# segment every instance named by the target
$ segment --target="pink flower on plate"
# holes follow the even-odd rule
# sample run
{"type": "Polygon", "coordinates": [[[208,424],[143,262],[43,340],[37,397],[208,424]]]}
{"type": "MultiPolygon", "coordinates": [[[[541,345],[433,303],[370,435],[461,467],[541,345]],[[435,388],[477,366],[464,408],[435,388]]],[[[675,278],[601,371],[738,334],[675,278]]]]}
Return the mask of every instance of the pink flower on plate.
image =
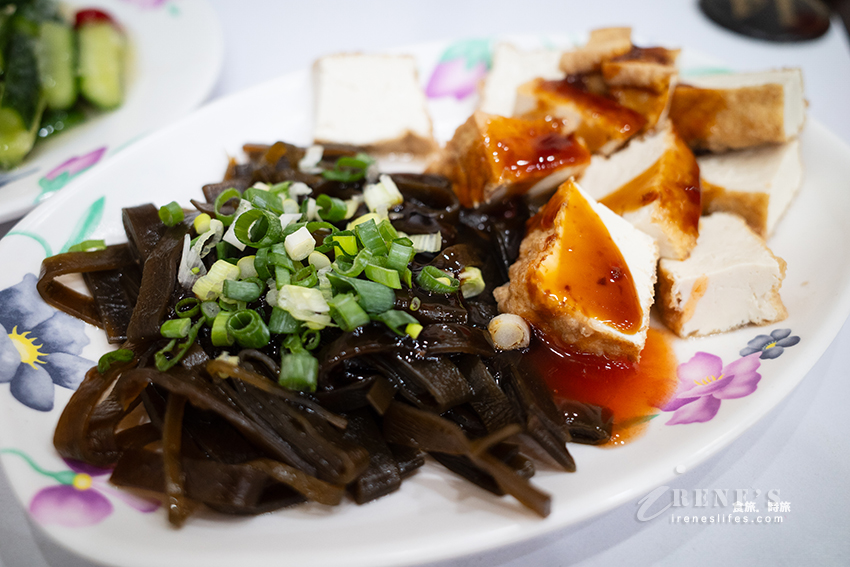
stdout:
{"type": "Polygon", "coordinates": [[[442,55],[430,78],[425,93],[430,98],[436,98],[446,96],[453,96],[458,99],[462,99],[474,93],[481,79],[486,75],[491,63],[490,44],[489,40],[471,39],[452,44],[442,55]]]}
{"type": "Polygon", "coordinates": [[[59,190],[75,177],[93,166],[102,158],[107,149],[105,146],[80,156],[75,156],[65,161],[61,164],[50,171],[43,177],[38,182],[41,189],[41,193],[35,201],[39,202],[54,192],[59,190]]]}
{"type": "Polygon", "coordinates": [[[159,507],[159,503],[153,500],[143,498],[118,490],[109,484],[108,477],[112,470],[92,466],[75,460],[63,459],[70,470],[54,472],[42,469],[25,452],[14,449],[0,449],[0,453],[13,454],[25,460],[34,471],[53,479],[58,483],[39,490],[32,499],[29,506],[29,511],[33,518],[43,524],[51,524],[74,528],[95,525],[105,520],[113,511],[113,505],[107,495],[118,498],[136,510],[146,513],[152,512],[159,507]]]}
{"type": "Polygon", "coordinates": [[[687,362],[679,365],[677,372],[679,383],[679,387],[673,399],[664,406],[663,411],[674,412],[667,425],[707,422],[714,418],[720,407],[722,400],[740,398],[753,394],[762,376],[756,371],[760,367],[759,352],[741,358],[724,367],[720,357],[706,352],[698,352],[687,362]]]}

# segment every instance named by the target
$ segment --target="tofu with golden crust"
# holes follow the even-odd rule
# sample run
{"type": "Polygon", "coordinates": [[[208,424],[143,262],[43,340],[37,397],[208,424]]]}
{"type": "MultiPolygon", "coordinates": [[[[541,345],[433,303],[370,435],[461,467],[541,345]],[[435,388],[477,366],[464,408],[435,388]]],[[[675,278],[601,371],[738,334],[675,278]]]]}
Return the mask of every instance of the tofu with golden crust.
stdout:
{"type": "Polygon", "coordinates": [[[611,97],[622,105],[639,113],[646,119],[645,131],[666,120],[677,78],[676,60],[680,50],[672,50],[660,47],[645,48],[633,47],[629,52],[602,63],[601,71],[611,97]]]}
{"type": "Polygon", "coordinates": [[[517,91],[515,116],[536,117],[547,116],[560,119],[579,137],[583,139],[591,153],[601,153],[607,155],[612,153],[643,128],[647,121],[640,114],[608,98],[585,90],[581,84],[577,84],[575,78],[568,78],[563,80],[550,80],[536,79],[520,86],[517,91]]]}
{"type": "Polygon", "coordinates": [[[494,293],[501,312],[517,314],[554,339],[583,351],[617,359],[638,360],[646,340],[651,306],[653,301],[658,253],[653,239],[584,193],[572,179],[563,184],[545,206],[529,223],[529,230],[521,245],[519,258],[509,269],[510,282],[496,289],[494,293]]]}
{"type": "Polygon", "coordinates": [[[662,258],[685,259],[697,242],[699,218],[701,214],[700,172],[697,160],[689,148],[668,123],[666,127],[631,141],[627,147],[609,157],[594,156],[580,180],[583,189],[590,195],[630,222],[637,228],[655,238],[662,258]]]}
{"type": "Polygon", "coordinates": [[[632,49],[631,34],[631,27],[613,27],[592,30],[586,45],[573,50],[566,51],[561,55],[560,68],[567,75],[587,73],[599,70],[602,62],[627,53],[632,49]]]}
{"type": "Polygon", "coordinates": [[[515,194],[526,194],[533,199],[549,195],[559,183],[572,176],[578,175],[590,161],[590,153],[573,135],[564,132],[564,125],[560,121],[543,118],[524,119],[499,116],[478,111],[459,127],[437,159],[428,166],[427,172],[443,175],[451,180],[456,194],[465,207],[474,207],[515,194]]]}
{"type": "Polygon", "coordinates": [[[806,104],[803,95],[803,83],[800,68],[762,72],[715,75],[682,79],[675,89],[669,115],[682,137],[692,148],[719,152],[773,143],[784,143],[796,137],[804,125],[806,104]]]}

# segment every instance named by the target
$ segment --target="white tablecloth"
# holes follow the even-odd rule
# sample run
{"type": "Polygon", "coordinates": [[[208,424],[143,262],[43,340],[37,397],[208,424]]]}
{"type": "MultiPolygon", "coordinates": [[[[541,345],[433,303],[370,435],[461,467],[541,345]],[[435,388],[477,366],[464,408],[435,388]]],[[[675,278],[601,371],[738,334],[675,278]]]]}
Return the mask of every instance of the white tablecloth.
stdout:
{"type": "MultiPolygon", "coordinates": [[[[850,455],[850,412],[846,411],[850,395],[850,324],[845,324],[839,335],[792,395],[730,446],[700,466],[681,475],[670,487],[685,489],[692,496],[695,489],[778,489],[790,508],[782,525],[672,524],[661,519],[642,523],[636,519],[637,502],[630,502],[602,516],[542,538],[479,555],[439,564],[448,567],[498,566],[510,567],[578,565],[677,565],[702,566],[726,564],[850,565],[850,455]]],[[[717,58],[742,71],[797,65],[803,69],[810,114],[850,144],[850,56],[846,32],[836,18],[827,36],[809,43],[782,45],[741,38],[714,25],[698,12],[695,1],[672,0],[514,1],[463,2],[458,0],[402,1],[381,0],[339,1],[209,0],[220,15],[226,46],[224,69],[210,99],[219,98],[287,72],[305,68],[319,55],[343,51],[378,51],[407,44],[459,37],[484,37],[503,34],[560,33],[613,25],[632,25],[635,35],[648,43],[687,47],[717,58]]],[[[30,525],[0,471],[0,567],[92,566],[43,539],[30,525]]]]}

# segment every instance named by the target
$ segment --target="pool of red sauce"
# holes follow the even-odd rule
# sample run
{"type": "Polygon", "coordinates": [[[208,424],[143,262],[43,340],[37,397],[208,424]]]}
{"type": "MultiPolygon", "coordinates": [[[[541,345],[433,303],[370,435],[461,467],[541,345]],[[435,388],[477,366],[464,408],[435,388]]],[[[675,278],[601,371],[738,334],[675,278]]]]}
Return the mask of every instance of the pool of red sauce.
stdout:
{"type": "Polygon", "coordinates": [[[639,437],[644,431],[650,419],[658,414],[677,389],[677,362],[672,347],[672,333],[650,327],[645,347],[637,364],[585,353],[575,352],[540,333],[536,333],[528,354],[556,398],[566,398],[607,408],[613,416],[613,435],[605,447],[620,446],[639,437]]]}

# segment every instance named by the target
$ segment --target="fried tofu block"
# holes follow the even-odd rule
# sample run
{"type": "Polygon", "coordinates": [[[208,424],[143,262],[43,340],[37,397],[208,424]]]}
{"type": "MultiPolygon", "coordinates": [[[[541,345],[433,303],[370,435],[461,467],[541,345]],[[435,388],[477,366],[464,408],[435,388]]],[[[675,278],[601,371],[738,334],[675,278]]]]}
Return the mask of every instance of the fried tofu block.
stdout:
{"type": "Polygon", "coordinates": [[[658,253],[653,239],[584,193],[572,179],[563,184],[545,206],[529,223],[529,230],[521,245],[519,258],[509,269],[510,282],[496,289],[494,293],[501,311],[518,315],[554,339],[583,351],[618,359],[637,361],[645,343],[654,291],[658,253]]]}
{"type": "Polygon", "coordinates": [[[702,203],[703,213],[728,212],[740,215],[755,232],[764,238],[768,238],[774,231],[779,221],[786,212],[802,183],[803,171],[799,140],[794,140],[785,144],[773,145],[721,154],[700,156],[698,160],[702,182],[702,203]]]}
{"type": "Polygon", "coordinates": [[[532,198],[539,198],[546,195],[567,178],[577,175],[590,163],[590,153],[572,134],[564,133],[564,126],[560,121],[542,118],[525,119],[504,117],[477,111],[459,128],[438,158],[428,166],[427,172],[444,175],[452,181],[454,190],[462,204],[468,208],[504,198],[508,195],[525,194],[532,198]]]}
{"type": "Polygon", "coordinates": [[[611,154],[644,127],[646,120],[638,113],[621,105],[615,101],[582,89],[575,81],[568,79],[549,81],[541,79],[536,79],[520,86],[517,91],[515,115],[528,117],[551,116],[561,120],[582,139],[591,153],[611,154]]]}
{"type": "Polygon", "coordinates": [[[785,274],[786,263],[770,251],[762,238],[752,231],[741,217],[727,213],[715,213],[701,219],[698,243],[687,260],[680,261],[663,259],[659,262],[657,303],[662,319],[668,327],[682,337],[707,335],[731,330],[750,323],[764,325],[780,321],[788,315],[779,293],[785,274]]]}
{"type": "Polygon", "coordinates": [[[337,143],[358,146],[375,153],[403,153],[424,156],[438,149],[433,133],[431,119],[427,109],[424,92],[419,83],[415,60],[411,56],[397,55],[338,54],[317,59],[313,70],[315,89],[314,139],[317,144],[337,143]]]}
{"type": "Polygon", "coordinates": [[[653,132],[634,140],[624,149],[609,157],[595,156],[581,178],[581,185],[587,193],[633,224],[637,228],[655,238],[662,258],[685,259],[697,242],[699,218],[701,214],[700,189],[700,174],[696,159],[688,147],[669,124],[666,128],[653,132]]]}
{"type": "Polygon", "coordinates": [[[603,61],[628,53],[632,49],[631,34],[631,27],[613,27],[611,28],[603,28],[591,31],[589,39],[585,45],[574,50],[564,52],[561,56],[560,67],[563,72],[568,75],[586,73],[594,71],[598,71],[603,61]]]}
{"type": "Polygon", "coordinates": [[[714,75],[684,79],[676,86],[669,115],[683,138],[692,148],[717,152],[747,148],[770,143],[784,143],[796,137],[804,125],[806,103],[803,97],[803,83],[800,68],[764,72],[714,75]]]}
{"type": "Polygon", "coordinates": [[[639,113],[646,119],[645,131],[664,121],[669,111],[677,76],[676,60],[680,50],[671,50],[660,47],[641,48],[633,47],[628,53],[602,63],[601,71],[611,97],[622,105],[639,113]]]}
{"type": "Polygon", "coordinates": [[[556,50],[539,50],[523,51],[508,43],[500,43],[494,49],[491,68],[482,85],[478,110],[488,113],[512,117],[515,105],[516,91],[519,86],[535,78],[554,79],[564,77],[559,68],[561,52],[556,50]]]}

